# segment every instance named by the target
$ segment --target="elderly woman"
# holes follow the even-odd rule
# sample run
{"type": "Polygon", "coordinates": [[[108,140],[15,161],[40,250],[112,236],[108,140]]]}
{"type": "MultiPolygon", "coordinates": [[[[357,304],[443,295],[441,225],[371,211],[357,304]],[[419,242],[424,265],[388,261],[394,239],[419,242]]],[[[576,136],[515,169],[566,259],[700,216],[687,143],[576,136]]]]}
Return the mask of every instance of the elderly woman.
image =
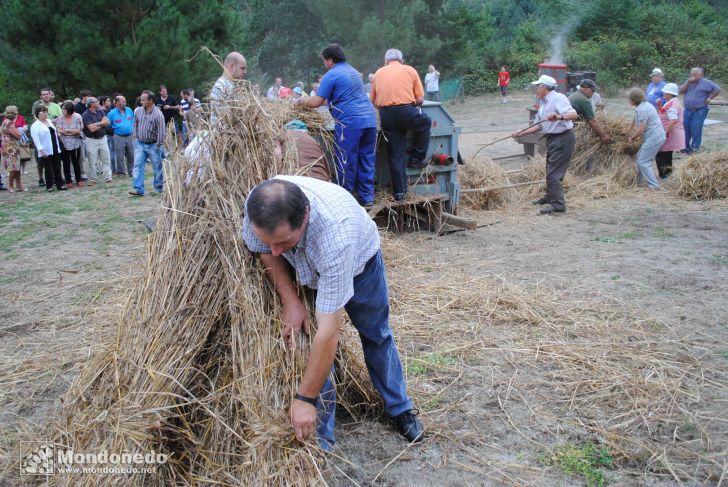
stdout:
{"type": "Polygon", "coordinates": [[[643,140],[642,144],[637,154],[637,167],[641,180],[645,182],[650,189],[658,189],[660,185],[655,176],[652,166],[653,161],[657,153],[664,144],[666,137],[659,117],[655,107],[645,100],[645,96],[640,88],[632,88],[627,95],[631,106],[635,107],[635,117],[628,132],[628,143],[641,136],[643,140]]]}
{"type": "Polygon", "coordinates": [[[72,101],[65,101],[62,106],[62,115],[54,119],[53,122],[58,131],[58,137],[61,143],[61,157],[63,164],[63,172],[65,177],[66,187],[71,188],[73,184],[71,176],[71,166],[72,166],[78,188],[84,185],[81,180],[80,157],[80,153],[83,142],[82,135],[83,123],[81,115],[75,112],[75,107],[72,101]]]}
{"type": "Polygon", "coordinates": [[[20,153],[20,144],[21,134],[16,125],[16,118],[19,114],[16,106],[8,105],[5,110],[4,118],[0,127],[0,140],[2,144],[0,151],[0,159],[4,168],[9,171],[8,186],[8,191],[12,192],[19,191],[24,191],[21,180],[20,153]]]}
{"type": "Polygon", "coordinates": [[[664,130],[666,134],[666,141],[660,149],[656,157],[656,161],[660,178],[665,179],[672,173],[672,168],[673,152],[682,150],[686,147],[685,140],[685,132],[683,124],[683,107],[681,102],[678,97],[679,89],[675,83],[668,83],[662,89],[665,102],[662,107],[658,110],[660,119],[664,130]]]}
{"type": "Polygon", "coordinates": [[[55,126],[48,118],[48,108],[42,105],[38,105],[35,110],[34,116],[38,119],[31,125],[31,135],[37,151],[40,161],[44,167],[46,191],[52,192],[54,181],[58,190],[68,190],[63,182],[59,157],[60,153],[60,144],[55,126]]]}

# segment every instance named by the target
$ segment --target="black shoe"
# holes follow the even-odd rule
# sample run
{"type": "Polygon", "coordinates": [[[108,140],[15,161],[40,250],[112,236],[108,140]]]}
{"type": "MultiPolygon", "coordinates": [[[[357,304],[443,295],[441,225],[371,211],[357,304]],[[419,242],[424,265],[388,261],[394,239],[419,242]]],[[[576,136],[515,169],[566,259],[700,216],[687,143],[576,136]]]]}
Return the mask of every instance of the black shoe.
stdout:
{"type": "Polygon", "coordinates": [[[416,417],[419,413],[417,409],[412,409],[392,418],[396,429],[401,434],[411,443],[419,443],[424,437],[424,430],[422,424],[416,417]]]}
{"type": "Polygon", "coordinates": [[[66,191],[69,189],[65,186],[63,186],[57,189],[60,191],[66,191]]]}
{"type": "Polygon", "coordinates": [[[406,199],[406,193],[395,193],[393,196],[395,200],[395,201],[400,202],[406,199]]]}
{"type": "Polygon", "coordinates": [[[546,197],[542,197],[542,198],[532,201],[532,204],[535,205],[543,205],[548,204],[548,200],[546,197]]]}
{"type": "Polygon", "coordinates": [[[544,208],[542,208],[539,212],[539,214],[544,215],[558,213],[565,213],[565,208],[564,210],[560,210],[555,208],[551,206],[544,208]]]}
{"type": "Polygon", "coordinates": [[[39,179],[38,184],[39,187],[45,187],[46,185],[44,179],[39,179]]]}
{"type": "Polygon", "coordinates": [[[407,165],[408,168],[415,169],[423,169],[427,167],[428,166],[427,162],[421,160],[411,159],[409,163],[407,165]]]}
{"type": "Polygon", "coordinates": [[[6,191],[9,189],[5,187],[3,187],[5,186],[0,185],[0,191],[6,191]]]}
{"type": "Polygon", "coordinates": [[[133,196],[139,197],[143,197],[145,195],[135,190],[131,190],[130,192],[129,190],[129,194],[133,196]]]}

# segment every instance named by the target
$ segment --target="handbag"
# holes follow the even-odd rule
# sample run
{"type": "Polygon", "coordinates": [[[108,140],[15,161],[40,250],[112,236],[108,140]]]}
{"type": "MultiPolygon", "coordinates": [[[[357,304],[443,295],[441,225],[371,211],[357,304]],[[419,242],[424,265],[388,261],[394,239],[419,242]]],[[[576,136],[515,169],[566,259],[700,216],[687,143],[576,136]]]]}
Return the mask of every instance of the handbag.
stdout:
{"type": "Polygon", "coordinates": [[[20,145],[20,161],[22,162],[26,162],[30,160],[32,156],[29,145],[20,145]]]}

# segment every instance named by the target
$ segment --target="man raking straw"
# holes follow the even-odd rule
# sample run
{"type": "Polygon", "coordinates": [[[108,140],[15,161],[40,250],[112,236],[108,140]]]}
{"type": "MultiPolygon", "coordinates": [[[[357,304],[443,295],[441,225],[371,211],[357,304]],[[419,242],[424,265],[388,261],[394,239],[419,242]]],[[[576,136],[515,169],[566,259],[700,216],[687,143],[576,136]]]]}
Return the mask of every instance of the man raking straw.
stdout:
{"type": "Polygon", "coordinates": [[[539,205],[550,205],[540,209],[540,214],[564,213],[566,209],[562,181],[571,160],[576,141],[573,131],[573,120],[577,118],[577,113],[573,108],[566,96],[556,91],[557,83],[553,77],[543,75],[537,80],[532,83],[536,88],[536,93],[539,99],[539,108],[533,125],[521,131],[513,132],[512,137],[516,139],[521,136],[541,130],[547,134],[546,141],[546,195],[533,203],[539,205]]]}
{"type": "Polygon", "coordinates": [[[361,337],[366,364],[373,384],[383,398],[385,412],[393,421],[397,430],[411,442],[421,441],[424,432],[407,392],[401,364],[388,322],[389,314],[388,290],[376,225],[349,192],[335,184],[301,176],[278,176],[255,187],[246,200],[243,227],[243,238],[249,250],[260,254],[260,258],[283,306],[284,335],[289,347],[294,347],[296,337],[302,328],[308,332],[306,308],[299,298],[291,276],[289,264],[294,268],[300,284],[317,290],[315,302],[317,329],[312,342],[306,370],[290,407],[290,418],[296,437],[303,441],[315,432],[322,449],[331,450],[334,444],[335,392],[332,381],[333,366],[344,309],[361,337]]]}

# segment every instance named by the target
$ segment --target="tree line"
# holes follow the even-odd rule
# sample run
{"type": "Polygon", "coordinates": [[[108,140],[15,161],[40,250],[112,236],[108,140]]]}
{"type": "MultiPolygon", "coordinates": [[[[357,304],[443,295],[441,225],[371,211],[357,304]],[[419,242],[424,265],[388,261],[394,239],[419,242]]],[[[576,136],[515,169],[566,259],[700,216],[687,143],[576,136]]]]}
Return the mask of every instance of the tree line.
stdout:
{"type": "Polygon", "coordinates": [[[188,86],[202,91],[219,75],[220,67],[210,55],[198,52],[203,45],[221,56],[234,49],[243,53],[248,61],[249,78],[265,87],[275,76],[282,76],[288,86],[299,80],[309,83],[325,71],[318,54],[328,42],[342,43],[352,64],[366,75],[381,66],[385,50],[390,47],[402,49],[407,61],[424,74],[428,64],[435,64],[444,78],[464,77],[466,93],[477,94],[494,90],[497,69],[506,64],[516,85],[524,84],[536,74],[536,64],[560,51],[565,62],[575,69],[597,71],[598,82],[609,90],[645,83],[652,68],[659,65],[671,80],[683,81],[692,65],[704,66],[707,76],[719,82],[728,79],[728,11],[723,0],[596,0],[589,2],[574,0],[349,0],[345,2],[338,0],[120,0],[116,2],[53,0],[0,0],[0,108],[10,103],[29,107],[43,85],[51,87],[61,99],[75,96],[86,87],[99,94],[119,91],[130,97],[147,88],[155,89],[163,82],[175,93],[188,86]]]}

